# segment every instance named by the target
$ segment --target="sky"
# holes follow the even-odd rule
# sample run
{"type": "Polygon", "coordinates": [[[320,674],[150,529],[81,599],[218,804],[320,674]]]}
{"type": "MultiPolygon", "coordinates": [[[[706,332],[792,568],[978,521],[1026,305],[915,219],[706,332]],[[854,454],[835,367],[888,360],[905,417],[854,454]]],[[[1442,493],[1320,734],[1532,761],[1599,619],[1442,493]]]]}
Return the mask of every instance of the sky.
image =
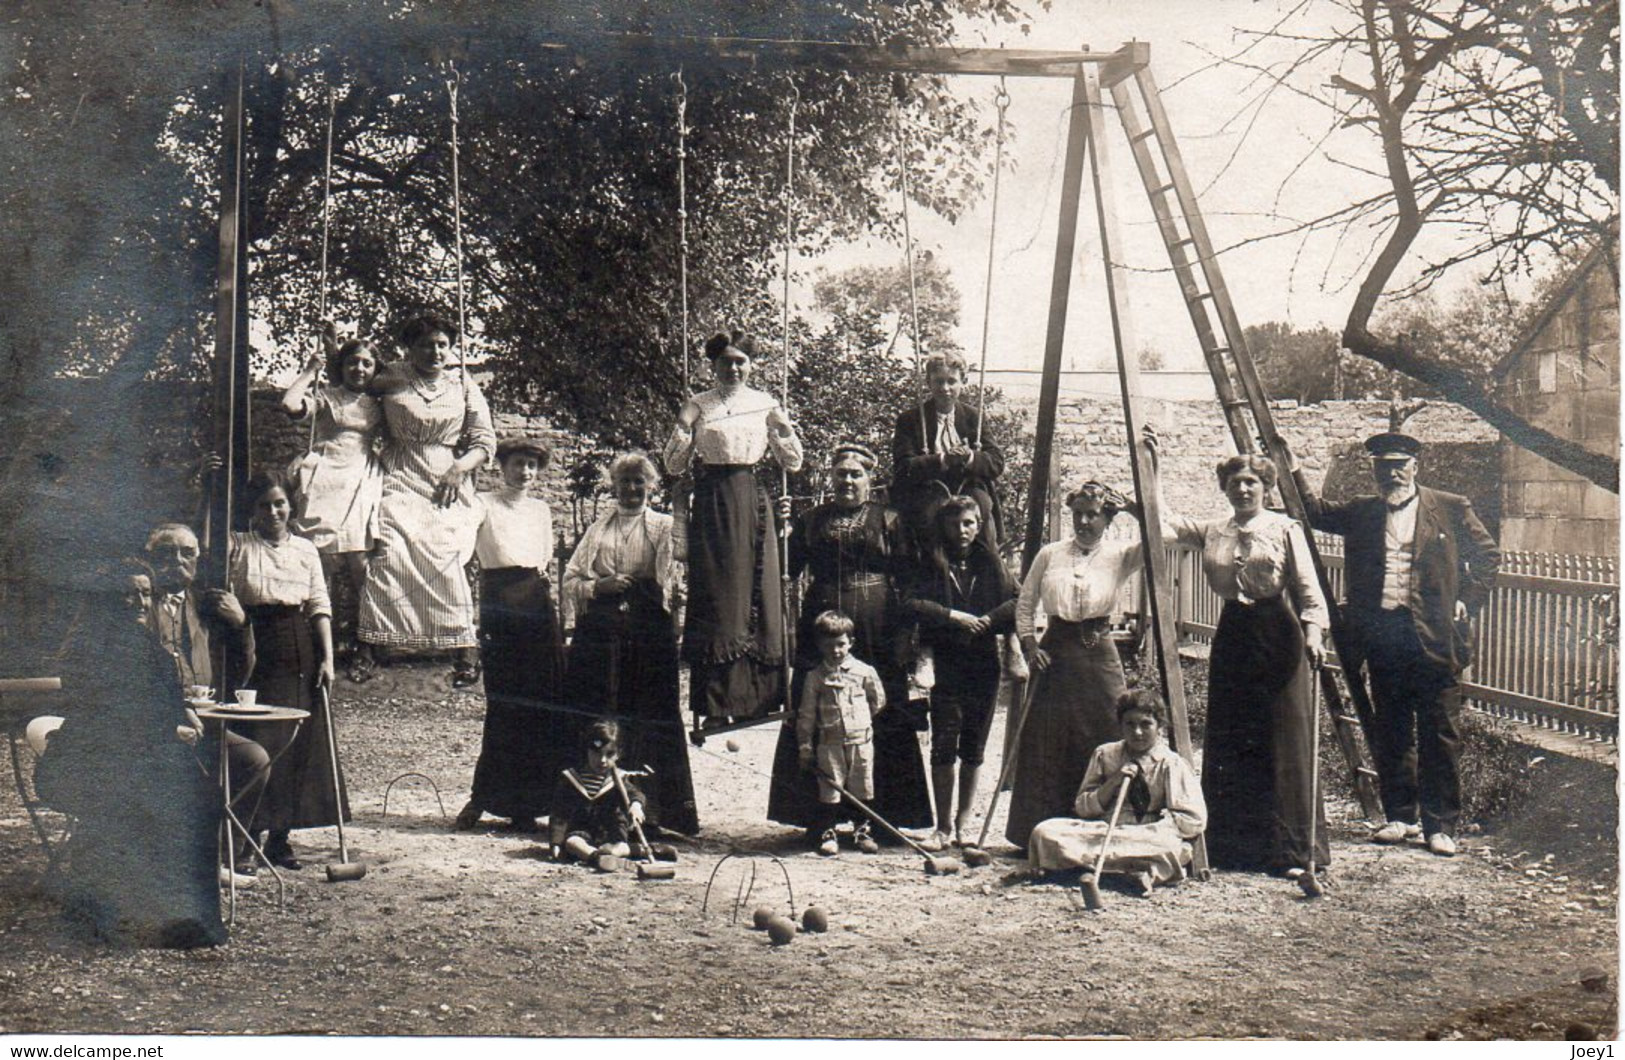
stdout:
{"type": "MultiPolygon", "coordinates": [[[[1215,62],[1250,42],[1244,31],[1267,29],[1299,4],[1223,0],[1055,0],[1051,12],[1034,11],[1031,34],[969,22],[960,44],[1010,48],[1111,50],[1130,39],[1149,43],[1152,69],[1215,244],[1222,250],[1327,211],[1383,185],[1340,162],[1381,166],[1375,138],[1358,129],[1338,133],[1317,148],[1330,123],[1324,106],[1291,93],[1276,92],[1262,109],[1254,105],[1261,89],[1251,72],[1215,62]]],[[[1000,194],[988,351],[989,369],[1038,369],[1042,364],[1057,223],[1069,79],[1011,78],[1008,118],[1015,130],[1000,194]]],[[[1327,326],[1341,331],[1359,272],[1361,244],[1324,236],[1304,244],[1290,236],[1220,253],[1221,267],[1243,325],[1284,320],[1298,327],[1327,326]]],[[[1109,117],[1107,155],[1128,265],[1130,348],[1158,349],[1167,368],[1203,369],[1199,348],[1153,224],[1151,210],[1120,127],[1109,117]]],[[[974,363],[980,356],[991,200],[986,198],[953,225],[918,205],[910,207],[917,251],[929,250],[948,264],[964,300],[958,337],[974,363]]],[[[1100,368],[1114,359],[1087,168],[1068,324],[1064,369],[1100,368]]],[[[818,267],[835,271],[856,264],[898,264],[904,260],[901,241],[845,246],[797,266],[805,276],[818,267]]],[[[951,79],[957,91],[980,101],[991,124],[997,79],[967,76],[951,79]]],[[[990,381],[1019,390],[1036,380],[996,374],[990,381]]],[[[1322,68],[1305,88],[1318,92],[1332,71],[1322,68]]],[[[1279,58],[1290,53],[1278,47],[1255,55],[1279,58]]],[[[810,300],[810,277],[798,301],[810,300]]]]}

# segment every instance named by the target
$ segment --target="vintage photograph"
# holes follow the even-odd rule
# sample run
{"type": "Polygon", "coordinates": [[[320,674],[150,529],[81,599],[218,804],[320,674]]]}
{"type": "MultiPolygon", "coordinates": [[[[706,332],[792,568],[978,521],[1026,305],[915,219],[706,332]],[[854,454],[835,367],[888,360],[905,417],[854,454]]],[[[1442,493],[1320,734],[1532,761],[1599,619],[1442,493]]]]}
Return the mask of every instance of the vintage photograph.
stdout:
{"type": "Polygon", "coordinates": [[[11,0],[0,27],[0,207],[10,248],[0,261],[0,708],[12,774],[0,790],[0,1035],[21,1043],[287,1036],[327,1056],[360,1037],[799,1039],[1429,1040],[1611,1042],[1619,1035],[1619,4],[1597,0],[11,0]]]}

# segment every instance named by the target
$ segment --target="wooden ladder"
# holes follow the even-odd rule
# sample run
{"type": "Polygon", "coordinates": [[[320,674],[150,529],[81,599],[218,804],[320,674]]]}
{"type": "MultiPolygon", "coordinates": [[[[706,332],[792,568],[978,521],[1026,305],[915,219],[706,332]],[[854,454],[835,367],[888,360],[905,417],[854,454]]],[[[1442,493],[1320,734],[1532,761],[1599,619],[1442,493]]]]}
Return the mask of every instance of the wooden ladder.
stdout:
{"type": "MultiPolygon", "coordinates": [[[[1352,712],[1330,667],[1320,668],[1320,686],[1338,743],[1354,777],[1355,792],[1368,819],[1383,820],[1375,770],[1367,762],[1358,736],[1362,727],[1369,729],[1373,716],[1371,703],[1331,586],[1308,523],[1303,501],[1290,474],[1285,445],[1278,431],[1198,205],[1198,201],[1148,65],[1149,47],[1138,44],[1126,46],[1119,58],[1107,64],[1099,79],[1109,90],[1200,345],[1236,447],[1242,453],[1256,452],[1261,444],[1280,470],[1278,485],[1288,513],[1304,525],[1315,570],[1331,615],[1331,635],[1345,674],[1352,712]]],[[[1090,110],[1098,115],[1105,107],[1090,76],[1090,110]]],[[[1098,158],[1102,138],[1096,134],[1092,145],[1098,158]]],[[[1132,448],[1139,450],[1138,437],[1131,435],[1132,448]]],[[[1109,262],[1108,277],[1118,265],[1109,262]]]]}

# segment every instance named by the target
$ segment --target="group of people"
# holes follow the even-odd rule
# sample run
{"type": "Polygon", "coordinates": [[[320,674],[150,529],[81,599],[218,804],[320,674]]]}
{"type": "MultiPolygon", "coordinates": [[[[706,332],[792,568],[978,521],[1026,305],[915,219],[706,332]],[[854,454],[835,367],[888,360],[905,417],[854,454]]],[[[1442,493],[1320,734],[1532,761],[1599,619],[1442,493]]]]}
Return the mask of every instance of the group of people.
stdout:
{"type": "MultiPolygon", "coordinates": [[[[626,842],[630,825],[690,837],[700,830],[686,743],[783,710],[767,813],[833,856],[847,820],[855,847],[875,851],[868,810],[900,829],[924,830],[927,850],[966,844],[1002,678],[1031,678],[1010,712],[1011,798],[1004,836],[1040,872],[1091,866],[1113,820],[1113,868],[1132,873],[1144,889],[1180,878],[1201,835],[1214,868],[1292,873],[1331,861],[1312,755],[1310,672],[1321,663],[1329,620],[1301,524],[1265,506],[1278,469],[1261,455],[1230,456],[1216,467],[1229,516],[1197,521],[1162,506],[1164,545],[1199,550],[1206,580],[1225,603],[1213,644],[1201,775],[1167,745],[1168,711],[1156,693],[1128,688],[1110,622],[1121,588],[1142,569],[1141,540],[1107,534],[1114,517],[1139,508],[1111,487],[1089,480],[1067,494],[1072,535],[1044,547],[1019,582],[1001,554],[1003,453],[960,393],[968,373],[957,355],[928,358],[926,397],[895,420],[889,501],[876,497],[877,455],[861,443],[839,444],[827,456],[829,499],[799,512],[763,484],[764,460],[794,473],[807,459],[785,407],[748,383],[756,351],[749,334],[718,334],[705,345],[717,385],[684,402],[662,455],[677,516],[650,508],[662,471],[641,451],[620,454],[608,470],[614,505],[582,534],[557,586],[577,617],[567,650],[549,575],[554,539],[548,504],[533,491],[552,454],[537,438],[496,438],[488,406],[475,383],[447,367],[458,332],[447,320],[423,316],[401,333],[406,359],[388,365],[368,342],[330,343],[329,386],[316,388],[313,361],[283,399],[290,416],[314,419],[310,452],[288,472],[258,471],[248,487],[249,531],[234,534],[224,585],[198,590],[196,537],[182,525],[159,527],[147,545],[151,597],[137,612],[174,663],[178,685],[212,685],[211,647],[228,649],[238,681],[265,701],[312,711],[289,744],[276,726],[234,725],[226,731],[235,805],[273,864],[297,869],[290,830],[331,825],[348,811],[323,739],[337,659],[328,580],[349,589],[358,614],[337,624],[340,638],[355,640],[348,676],[369,681],[385,647],[451,651],[457,688],[484,681],[487,715],[471,796],[455,823],[469,830],[487,813],[530,831],[548,816],[557,850],[580,857],[626,842]],[[476,493],[472,475],[494,456],[502,485],[476,493]],[[800,580],[799,613],[789,614],[781,582],[800,580]],[[686,731],[678,688],[686,663],[692,731],[686,731]],[[478,622],[466,564],[479,560],[478,622]]],[[[1467,620],[1488,595],[1499,554],[1465,499],[1415,486],[1418,441],[1390,431],[1367,442],[1381,497],[1327,505],[1297,476],[1314,527],[1349,537],[1349,645],[1370,668],[1378,720],[1371,738],[1387,817],[1375,838],[1394,843],[1420,833],[1435,854],[1452,854],[1460,805],[1457,677],[1471,650],[1467,620]]]]}

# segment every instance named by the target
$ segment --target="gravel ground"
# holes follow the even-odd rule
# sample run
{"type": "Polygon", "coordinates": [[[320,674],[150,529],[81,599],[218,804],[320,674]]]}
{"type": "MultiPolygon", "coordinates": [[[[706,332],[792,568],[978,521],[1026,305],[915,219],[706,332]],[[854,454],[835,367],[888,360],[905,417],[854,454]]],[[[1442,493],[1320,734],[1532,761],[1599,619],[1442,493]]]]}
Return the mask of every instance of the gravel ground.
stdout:
{"type": "Polygon", "coordinates": [[[295,847],[312,864],[291,876],[284,909],[264,878],[242,896],[230,945],[198,953],[106,949],[69,927],[37,885],[43,862],[10,786],[0,798],[0,1030],[142,1033],[1015,1037],[1549,1038],[1590,1030],[1611,1038],[1616,1020],[1616,895],[1613,770],[1566,770],[1559,793],[1536,793],[1542,827],[1521,820],[1465,841],[1457,859],[1369,844],[1348,803],[1333,806],[1334,858],[1327,897],[1311,902],[1287,881],[1227,872],[1141,899],[1108,887],[1103,912],[1084,912],[1074,886],[1026,880],[1012,859],[952,876],[927,877],[919,858],[898,848],[825,860],[802,849],[797,834],[762,821],[775,729],[741,731],[735,753],[715,738],[693,756],[704,837],[684,847],[675,881],[649,882],[543,861],[536,837],[498,829],[454,834],[423,780],[398,783],[383,814],[386,782],[409,770],[438,782],[448,814],[461,807],[478,750],[482,697],[445,691],[438,667],[392,667],[364,692],[340,682],[338,711],[356,822],[347,835],[370,870],[363,881],[329,885],[318,866],[337,857],[332,830],[295,833],[295,847]],[[777,948],[748,924],[755,905],[793,906],[784,876],[768,855],[782,857],[798,912],[814,902],[829,910],[831,929],[777,948]]]}

